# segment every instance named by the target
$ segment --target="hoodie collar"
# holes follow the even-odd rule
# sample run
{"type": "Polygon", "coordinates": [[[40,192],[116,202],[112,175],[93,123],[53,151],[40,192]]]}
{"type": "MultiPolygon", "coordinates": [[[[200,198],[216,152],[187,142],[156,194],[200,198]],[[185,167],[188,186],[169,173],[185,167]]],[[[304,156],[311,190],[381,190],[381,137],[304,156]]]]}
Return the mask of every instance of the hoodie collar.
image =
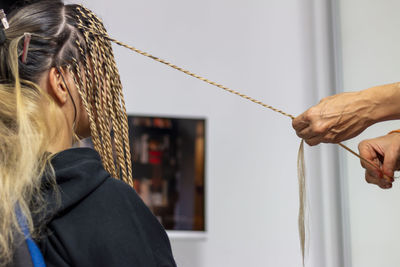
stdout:
{"type": "Polygon", "coordinates": [[[90,148],[72,148],[60,152],[55,155],[51,161],[51,163],[54,169],[57,183],[58,193],[50,186],[45,186],[44,195],[47,200],[48,208],[45,217],[51,217],[60,215],[65,212],[70,208],[78,204],[82,201],[102,184],[110,175],[103,167],[99,154],[94,150],[90,148]]]}

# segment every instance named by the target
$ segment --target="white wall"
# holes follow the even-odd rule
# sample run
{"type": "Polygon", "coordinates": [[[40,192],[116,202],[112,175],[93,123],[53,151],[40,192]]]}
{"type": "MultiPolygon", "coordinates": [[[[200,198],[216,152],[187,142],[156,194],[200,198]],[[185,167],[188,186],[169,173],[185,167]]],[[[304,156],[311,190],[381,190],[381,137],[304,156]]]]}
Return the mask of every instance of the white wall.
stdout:
{"type": "MultiPolygon", "coordinates": [[[[397,12],[400,8],[400,2],[396,0],[339,0],[339,7],[340,39],[338,43],[339,48],[342,52],[340,57],[342,72],[342,90],[349,91],[359,90],[386,83],[396,82],[400,81],[400,51],[399,47],[400,37],[399,31],[400,27],[400,17],[397,12]]],[[[395,182],[393,188],[386,191],[365,182],[363,170],[360,166],[358,159],[347,153],[342,153],[343,164],[344,168],[343,177],[348,194],[345,196],[349,217],[348,231],[351,242],[351,257],[347,266],[353,266],[374,267],[378,266],[393,267],[400,266],[400,211],[399,207],[400,199],[400,191],[399,182],[395,182]]],[[[349,146],[356,149],[359,142],[364,139],[376,137],[385,134],[391,130],[400,128],[400,122],[394,121],[375,125],[356,138],[348,142],[349,146]]]]}
{"type": "MultiPolygon", "coordinates": [[[[266,266],[279,267],[301,266],[297,226],[298,196],[296,161],[299,140],[294,133],[289,119],[234,96],[117,46],[115,50],[123,82],[128,112],[138,114],[153,114],[171,116],[207,117],[207,233],[204,239],[172,239],[173,250],[179,266],[200,267],[241,266],[262,267],[266,266]]],[[[334,87],[332,61],[330,8],[328,0],[246,0],[206,0],[200,1],[166,0],[126,1],[86,0],[85,4],[100,14],[112,36],[200,74],[239,90],[293,114],[298,114],[322,97],[328,95],[334,87]]],[[[342,266],[339,192],[335,169],[335,148],[324,147],[307,151],[310,184],[311,224],[311,247],[309,251],[309,266],[342,266]]]]}

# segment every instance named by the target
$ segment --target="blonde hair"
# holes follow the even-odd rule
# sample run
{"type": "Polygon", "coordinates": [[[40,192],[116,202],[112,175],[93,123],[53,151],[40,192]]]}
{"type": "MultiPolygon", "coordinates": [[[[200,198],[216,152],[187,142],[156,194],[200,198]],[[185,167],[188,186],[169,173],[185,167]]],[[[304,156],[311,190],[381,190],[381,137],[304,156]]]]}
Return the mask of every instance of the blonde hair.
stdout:
{"type": "Polygon", "coordinates": [[[5,30],[6,42],[0,45],[0,201],[0,266],[11,262],[15,245],[15,231],[22,233],[17,221],[16,210],[17,206],[27,221],[29,230],[34,238],[39,236],[39,223],[31,219],[47,208],[42,190],[44,176],[49,177],[52,184],[56,187],[54,171],[51,166],[52,155],[47,152],[50,145],[56,141],[58,130],[62,126],[55,123],[59,110],[51,97],[37,85],[40,76],[47,70],[53,67],[61,67],[70,72],[80,93],[82,103],[88,114],[94,147],[98,151],[105,169],[114,177],[133,185],[126,110],[123,98],[121,82],[114,58],[110,41],[100,35],[90,33],[86,28],[106,34],[103,24],[89,9],[75,5],[65,5],[60,1],[42,1],[25,7],[10,15],[10,28],[5,30]],[[24,31],[32,34],[26,64],[21,62],[20,56],[22,52],[24,31]]]}
{"type": "Polygon", "coordinates": [[[53,177],[51,168],[46,170],[52,156],[46,152],[49,145],[55,141],[57,125],[50,123],[58,110],[54,102],[40,87],[29,81],[20,79],[18,68],[18,45],[20,37],[11,41],[9,48],[9,62],[11,73],[14,78],[14,83],[0,84],[0,204],[0,266],[10,261],[12,257],[12,245],[16,246],[14,236],[15,231],[20,231],[15,210],[17,205],[22,215],[26,217],[28,225],[33,235],[37,234],[33,226],[32,213],[40,214],[43,201],[41,190],[41,179],[44,174],[45,170],[50,173],[49,177],[53,177]],[[45,118],[43,114],[50,114],[45,118]]]}

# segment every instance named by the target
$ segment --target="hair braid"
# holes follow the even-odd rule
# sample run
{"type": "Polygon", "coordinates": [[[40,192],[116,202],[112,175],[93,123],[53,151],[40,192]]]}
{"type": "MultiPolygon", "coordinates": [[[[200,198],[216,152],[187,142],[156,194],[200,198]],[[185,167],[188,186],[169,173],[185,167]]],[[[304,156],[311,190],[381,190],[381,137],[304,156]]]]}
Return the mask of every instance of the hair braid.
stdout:
{"type": "Polygon", "coordinates": [[[91,73],[93,76],[97,88],[92,87],[92,93],[94,100],[92,103],[96,109],[96,114],[97,124],[99,128],[100,135],[101,141],[100,139],[101,145],[101,152],[100,154],[104,156],[104,164],[106,169],[110,169],[112,164],[112,153],[110,156],[109,151],[107,148],[108,143],[107,143],[106,139],[110,139],[110,135],[107,133],[111,130],[107,126],[105,122],[105,116],[103,106],[102,91],[104,90],[102,81],[100,81],[99,76],[99,62],[98,56],[95,50],[97,50],[98,46],[96,41],[92,41],[89,45],[89,55],[91,66],[91,73]]]}
{"type": "MultiPolygon", "coordinates": [[[[91,107],[88,102],[88,96],[87,92],[83,83],[83,79],[81,73],[81,68],[78,62],[75,58],[72,58],[72,61],[73,65],[71,70],[69,70],[73,72],[71,74],[74,79],[75,84],[81,96],[82,102],[87,113],[89,118],[91,134],[94,136],[98,135],[92,112],[91,107]],[[75,77],[77,76],[78,78],[75,77]]],[[[99,138],[93,138],[93,143],[96,150],[99,146],[98,141],[99,143],[99,138]]],[[[78,41],[78,45],[79,47],[79,43],[78,41]]]]}
{"type": "MultiPolygon", "coordinates": [[[[107,127],[112,127],[117,135],[117,139],[114,139],[115,146],[116,152],[116,163],[123,171],[123,167],[122,148],[122,142],[118,139],[120,130],[118,126],[120,125],[114,111],[115,104],[114,100],[115,98],[112,90],[116,85],[113,80],[110,76],[110,71],[106,69],[104,72],[105,76],[102,75],[103,70],[103,66],[98,67],[94,67],[95,70],[99,69],[101,77],[104,77],[106,81],[100,88],[104,91],[105,99],[102,99],[102,102],[105,113],[111,115],[108,121],[110,125],[107,127]],[[110,123],[114,122],[114,126],[115,127],[110,123]]],[[[97,58],[102,58],[106,64],[105,64],[104,68],[110,64],[109,57],[105,57],[101,55],[109,55],[110,51],[109,50],[105,51],[105,47],[109,47],[109,43],[100,36],[98,37],[95,43],[96,45],[97,58]]],[[[82,17],[90,21],[94,27],[102,31],[106,31],[100,19],[95,19],[93,15],[90,11],[83,7],[82,7],[86,12],[82,12],[81,8],[77,7],[82,17]]],[[[107,154],[112,155],[112,147],[110,135],[106,134],[104,137],[104,141],[106,145],[107,154]]],[[[116,175],[115,164],[112,164],[113,170],[113,175],[116,175]]],[[[84,23],[79,19],[82,25],[84,23]]],[[[104,113],[100,115],[100,117],[105,114],[104,113]]],[[[125,176],[123,174],[123,179],[125,176]]],[[[93,55],[90,56],[93,58],[93,55]]]]}
{"type": "MultiPolygon", "coordinates": [[[[111,126],[114,132],[113,138],[115,146],[116,164],[120,173],[118,174],[121,175],[122,173],[122,179],[127,182],[129,182],[127,173],[126,172],[126,165],[123,152],[123,147],[124,143],[122,142],[121,129],[120,124],[121,126],[121,117],[117,114],[118,106],[118,96],[114,93],[115,83],[111,77],[110,81],[112,86],[107,86],[108,96],[110,109],[109,110],[109,114],[111,118],[111,126]]],[[[106,63],[105,68],[107,73],[111,73],[106,63]]]]}
{"type": "MultiPolygon", "coordinates": [[[[127,182],[127,174],[125,168],[123,153],[123,148],[122,150],[123,143],[121,139],[120,129],[121,119],[118,115],[116,118],[118,120],[114,124],[117,129],[113,132],[115,133],[114,137],[116,152],[116,163],[120,172],[118,176],[119,177],[120,177],[122,173],[122,179],[127,182]]],[[[114,101],[113,105],[116,106],[117,104],[118,99],[118,95],[112,94],[114,101]]],[[[93,28],[94,24],[92,21],[88,20],[87,22],[89,26],[89,27],[93,28]]],[[[108,133],[104,133],[104,129],[101,129],[101,123],[99,123],[100,131],[105,134],[110,134],[108,133]]],[[[106,71],[111,71],[108,67],[106,64],[106,71]]],[[[92,40],[87,40],[88,44],[92,42],[92,40]]],[[[108,88],[112,90],[116,87],[112,88],[108,88]]],[[[86,15],[85,18],[89,18],[86,15]]]]}
{"type": "Polygon", "coordinates": [[[93,112],[93,109],[91,105],[92,101],[92,93],[91,86],[92,88],[91,76],[88,69],[88,62],[85,56],[85,53],[79,41],[77,39],[76,43],[83,59],[84,63],[83,69],[86,79],[86,87],[83,83],[83,77],[82,77],[79,63],[74,59],[74,64],[75,70],[78,76],[80,85],[78,88],[84,105],[86,104],[85,108],[88,114],[90,125],[91,134],[95,150],[97,150],[100,154],[101,148],[101,144],[93,112]]]}
{"type": "MultiPolygon", "coordinates": [[[[118,71],[114,57],[108,57],[109,61],[108,61],[111,66],[110,69],[113,75],[111,76],[115,78],[116,85],[113,86],[113,89],[117,89],[119,91],[114,93],[119,94],[120,103],[117,105],[122,108],[117,110],[120,114],[120,118],[124,117],[124,114],[126,114],[126,108],[124,99],[122,91],[122,85],[120,80],[118,71]]],[[[101,20],[97,18],[94,14],[89,11],[88,15],[94,22],[98,32],[102,34],[97,38],[104,40],[104,46],[107,50],[107,54],[113,54],[111,44],[109,40],[105,38],[107,34],[106,30],[101,22],[101,20]]],[[[129,134],[128,136],[129,131],[127,119],[123,119],[122,122],[122,131],[121,131],[123,142],[129,143],[129,134]]],[[[132,168],[130,162],[126,162],[128,177],[132,176],[132,168]]],[[[130,149],[126,149],[124,146],[125,150],[124,153],[127,153],[125,161],[131,158],[130,149]]]]}
{"type": "Polygon", "coordinates": [[[92,12],[82,6],[77,6],[77,25],[82,32],[89,51],[88,55],[84,55],[82,47],[79,48],[84,62],[85,75],[87,79],[88,86],[86,94],[89,96],[88,105],[92,105],[91,112],[96,112],[95,118],[96,122],[95,126],[97,135],[92,133],[93,141],[95,148],[100,154],[106,170],[133,186],[131,160],[131,155],[129,145],[129,132],[125,105],[120,78],[113,55],[111,43],[109,40],[100,35],[93,34],[93,32],[107,33],[100,19],[95,16],[92,12]],[[114,141],[115,153],[115,163],[112,157],[112,141],[114,141]],[[95,139],[99,140],[96,149],[95,139]],[[110,135],[113,130],[114,136],[110,135]]]}
{"type": "Polygon", "coordinates": [[[99,88],[101,89],[96,92],[100,95],[99,100],[96,104],[97,111],[100,111],[99,115],[101,131],[107,132],[102,137],[103,142],[105,151],[104,152],[106,156],[106,161],[110,168],[110,172],[115,178],[117,174],[114,163],[111,136],[108,132],[110,132],[112,127],[111,123],[112,119],[106,115],[110,114],[111,104],[109,100],[110,96],[108,88],[108,84],[110,79],[109,73],[103,69],[104,60],[101,55],[103,54],[101,47],[101,42],[97,41],[94,48],[96,57],[91,57],[97,59],[97,60],[93,62],[93,69],[99,72],[95,72],[95,76],[102,77],[104,78],[99,80],[99,88]],[[100,102],[101,106],[98,106],[100,102]]]}

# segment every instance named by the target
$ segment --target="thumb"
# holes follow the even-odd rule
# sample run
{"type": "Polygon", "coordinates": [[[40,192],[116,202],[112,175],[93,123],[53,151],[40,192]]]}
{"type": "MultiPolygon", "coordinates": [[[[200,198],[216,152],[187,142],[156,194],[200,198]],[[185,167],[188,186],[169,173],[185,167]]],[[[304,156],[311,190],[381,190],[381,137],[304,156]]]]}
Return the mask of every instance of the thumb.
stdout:
{"type": "Polygon", "coordinates": [[[391,149],[389,149],[385,155],[383,165],[383,173],[388,176],[388,177],[393,178],[394,174],[395,166],[399,155],[397,154],[395,150],[391,149]]]}

